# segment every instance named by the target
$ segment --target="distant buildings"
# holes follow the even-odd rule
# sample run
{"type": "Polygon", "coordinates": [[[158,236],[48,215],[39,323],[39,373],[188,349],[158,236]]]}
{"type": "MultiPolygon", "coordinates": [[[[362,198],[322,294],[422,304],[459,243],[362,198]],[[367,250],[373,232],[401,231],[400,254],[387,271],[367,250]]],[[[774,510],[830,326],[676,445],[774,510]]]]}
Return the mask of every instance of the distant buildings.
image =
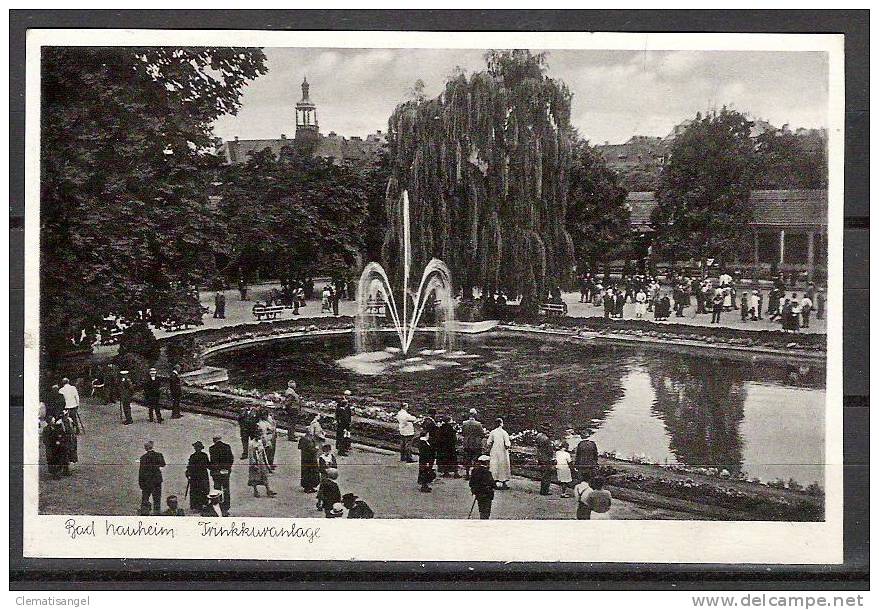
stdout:
{"type": "Polygon", "coordinates": [[[302,98],[295,106],[295,138],[289,139],[284,133],[277,139],[241,140],[237,137],[230,141],[223,142],[218,151],[228,164],[246,163],[250,154],[268,149],[276,156],[280,156],[285,148],[306,153],[329,160],[336,164],[349,163],[362,166],[368,165],[375,159],[386,143],[385,135],[379,130],[364,139],[358,136],[344,137],[332,132],[327,135],[320,134],[316,105],[310,100],[310,85],[305,78],[301,84],[302,98]]]}
{"type": "MultiPolygon", "coordinates": [[[[827,241],[828,197],[826,189],[810,190],[756,190],[751,192],[751,201],[754,207],[754,219],[743,236],[742,250],[737,258],[740,264],[751,267],[770,268],[774,263],[780,271],[807,271],[811,276],[816,269],[826,270],[827,241]]],[[[648,237],[653,231],[650,219],[657,203],[653,192],[630,192],[625,202],[630,211],[630,226],[637,234],[648,237]]]]}
{"type": "MultiPolygon", "coordinates": [[[[607,142],[595,147],[605,160],[608,166],[620,175],[622,185],[630,191],[654,190],[662,167],[667,160],[674,140],[694,122],[688,119],[674,126],[665,137],[639,135],[635,135],[622,144],[611,144],[607,142]]],[[[792,133],[801,139],[806,151],[813,152],[826,146],[826,129],[808,129],[800,128],[792,133]]],[[[779,131],[783,133],[791,133],[787,124],[780,130],[766,121],[757,119],[751,130],[751,136],[755,138],[767,132],[779,131]]]]}

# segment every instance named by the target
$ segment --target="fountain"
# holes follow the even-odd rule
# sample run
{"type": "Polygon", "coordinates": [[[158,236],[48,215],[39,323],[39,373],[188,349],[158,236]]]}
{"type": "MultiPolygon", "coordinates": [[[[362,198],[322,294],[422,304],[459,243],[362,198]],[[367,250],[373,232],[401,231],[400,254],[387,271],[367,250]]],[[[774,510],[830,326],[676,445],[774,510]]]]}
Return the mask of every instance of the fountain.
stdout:
{"type": "Polygon", "coordinates": [[[403,259],[403,282],[402,297],[399,308],[388,277],[383,267],[378,262],[370,262],[364,269],[359,280],[357,294],[358,309],[355,319],[355,346],[357,353],[370,352],[373,347],[371,340],[381,328],[381,320],[389,317],[400,342],[399,352],[407,356],[419,322],[428,306],[435,311],[434,324],[436,335],[436,347],[442,351],[452,350],[455,331],[455,304],[450,271],[442,260],[434,258],[427,263],[416,291],[410,290],[411,252],[409,206],[408,191],[403,191],[402,196],[403,259]]]}

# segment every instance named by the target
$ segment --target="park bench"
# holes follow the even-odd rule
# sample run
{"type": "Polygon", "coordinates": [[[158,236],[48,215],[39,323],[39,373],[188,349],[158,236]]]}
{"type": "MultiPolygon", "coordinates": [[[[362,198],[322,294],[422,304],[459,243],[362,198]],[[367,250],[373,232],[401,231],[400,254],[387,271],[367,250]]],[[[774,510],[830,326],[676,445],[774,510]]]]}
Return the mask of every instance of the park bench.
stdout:
{"type": "Polygon", "coordinates": [[[253,315],[260,321],[264,315],[266,319],[275,319],[284,311],[284,307],[281,305],[265,305],[255,304],[252,309],[253,315]]]}
{"type": "Polygon", "coordinates": [[[375,303],[368,303],[364,308],[364,312],[369,315],[377,317],[386,317],[386,303],[382,302],[377,302],[375,303]]]}
{"type": "Polygon", "coordinates": [[[538,313],[543,316],[550,317],[557,317],[567,315],[568,311],[568,306],[564,303],[543,303],[540,307],[538,313]]]}

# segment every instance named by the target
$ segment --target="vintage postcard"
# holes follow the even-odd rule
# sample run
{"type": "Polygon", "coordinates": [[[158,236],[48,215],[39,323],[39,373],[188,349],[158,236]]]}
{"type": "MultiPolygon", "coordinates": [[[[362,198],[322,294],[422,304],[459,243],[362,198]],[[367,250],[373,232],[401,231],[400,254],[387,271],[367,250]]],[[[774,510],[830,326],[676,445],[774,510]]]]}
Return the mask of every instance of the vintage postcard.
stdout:
{"type": "Polygon", "coordinates": [[[29,30],[27,38],[26,399],[24,429],[24,556],[36,557],[833,564],[842,562],[842,297],[843,39],[841,35],[303,31],[29,30]]]}

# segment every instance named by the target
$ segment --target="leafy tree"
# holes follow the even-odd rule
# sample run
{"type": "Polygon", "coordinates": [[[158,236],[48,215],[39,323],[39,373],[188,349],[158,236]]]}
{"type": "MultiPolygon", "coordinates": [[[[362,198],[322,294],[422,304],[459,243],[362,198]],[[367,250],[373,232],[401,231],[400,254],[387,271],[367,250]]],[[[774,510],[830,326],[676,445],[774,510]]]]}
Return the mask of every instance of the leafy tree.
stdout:
{"type": "Polygon", "coordinates": [[[398,277],[402,238],[399,224],[401,192],[409,191],[414,269],[418,269],[434,256],[441,258],[451,267],[455,283],[467,293],[475,286],[490,294],[499,288],[511,296],[522,295],[526,305],[544,297],[548,286],[566,283],[573,265],[573,246],[564,225],[567,199],[567,173],[571,163],[570,117],[571,94],[564,84],[546,76],[545,56],[522,50],[491,51],[486,54],[487,70],[468,77],[460,72],[450,77],[441,96],[433,99],[416,98],[398,106],[389,121],[389,150],[392,167],[387,196],[388,230],[382,255],[392,274],[398,277]]]}
{"type": "Polygon", "coordinates": [[[367,203],[367,212],[360,232],[363,236],[364,244],[364,249],[363,253],[367,261],[380,261],[388,221],[385,207],[388,182],[390,177],[390,160],[386,150],[382,150],[373,164],[365,170],[364,175],[367,203]]]}
{"type": "Polygon", "coordinates": [[[630,212],[625,203],[627,191],[620,186],[617,174],[608,167],[602,155],[585,141],[579,140],[574,144],[572,165],[569,173],[568,202],[566,213],[566,225],[573,241],[577,264],[580,269],[588,268],[595,270],[597,264],[604,264],[628,253],[631,243],[631,234],[629,222],[630,212]]]}
{"type": "Polygon", "coordinates": [[[351,268],[363,246],[363,222],[367,214],[367,191],[362,173],[350,165],[336,165],[330,161],[286,149],[279,160],[268,150],[252,154],[246,163],[222,168],[219,212],[229,230],[226,246],[233,264],[248,273],[259,269],[287,280],[313,276],[317,271],[344,274],[351,268]]]}
{"type": "Polygon", "coordinates": [[[827,168],[826,143],[823,139],[798,136],[789,132],[777,131],[766,131],[756,139],[756,172],[757,188],[772,189],[816,189],[827,188],[827,168]]]}
{"type": "Polygon", "coordinates": [[[196,317],[198,304],[193,288],[212,270],[211,244],[220,228],[212,220],[208,197],[209,183],[218,160],[209,152],[214,144],[210,125],[219,116],[237,111],[244,84],[265,72],[264,55],[259,49],[227,48],[101,48],[69,47],[42,50],[41,111],[41,313],[42,347],[50,359],[58,358],[83,331],[95,327],[107,313],[157,322],[173,316],[196,317]]]}
{"type": "Polygon", "coordinates": [[[661,256],[675,260],[715,258],[722,263],[738,250],[743,228],[753,219],[753,207],[749,199],[754,183],[755,157],[754,145],[750,135],[752,124],[743,114],[725,108],[718,113],[712,113],[704,117],[698,114],[692,124],[674,139],[668,163],[663,167],[656,196],[658,204],[650,219],[656,231],[654,246],[661,256]]]}

